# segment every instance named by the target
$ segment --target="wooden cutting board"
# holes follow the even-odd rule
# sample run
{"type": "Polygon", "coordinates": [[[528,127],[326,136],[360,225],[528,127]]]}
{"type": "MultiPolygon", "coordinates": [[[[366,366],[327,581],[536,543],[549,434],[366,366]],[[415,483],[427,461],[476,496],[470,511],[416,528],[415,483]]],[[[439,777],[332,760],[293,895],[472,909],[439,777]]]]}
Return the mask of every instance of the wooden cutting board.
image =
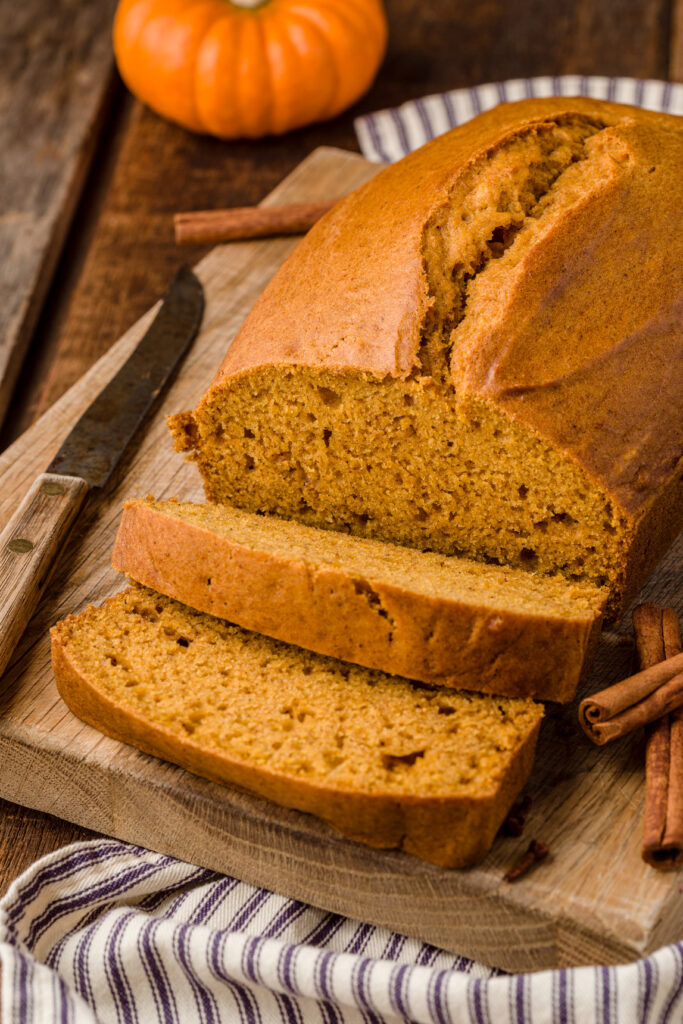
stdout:
{"type": "MultiPolygon", "coordinates": [[[[0,685],[0,796],[86,826],[241,878],[335,912],[383,925],[508,970],[629,961],[683,935],[680,873],[657,873],[640,860],[640,837],[643,806],[643,738],[637,735],[601,750],[591,745],[576,725],[576,706],[549,707],[529,788],[533,803],[524,838],[497,838],[489,857],[475,869],[448,872],[398,852],[378,852],[347,840],[316,819],[209,782],[100,735],[74,718],[58,697],[50,669],[47,629],[58,618],[104,599],[122,587],[123,579],[110,568],[109,558],[123,499],[134,494],[199,500],[203,495],[195,468],[172,450],[164,415],[194,406],[254,299],[297,241],[281,239],[218,247],[197,268],[206,291],[207,309],[202,330],[178,377],[112,486],[89,502],[65,550],[47,594],[0,685]],[[550,844],[552,856],[527,877],[510,886],[501,877],[534,836],[550,844]]],[[[98,364],[0,458],[0,529],[39,471],[46,467],[77,417],[134,347],[152,316],[150,310],[98,364]]],[[[324,198],[343,194],[371,177],[378,169],[352,153],[320,148],[274,191],[267,202],[324,198]]],[[[602,641],[590,690],[622,677],[630,670],[633,648],[625,634],[610,633],[602,641]]],[[[649,599],[673,604],[683,545],[678,543],[646,590],[649,599]]]]}

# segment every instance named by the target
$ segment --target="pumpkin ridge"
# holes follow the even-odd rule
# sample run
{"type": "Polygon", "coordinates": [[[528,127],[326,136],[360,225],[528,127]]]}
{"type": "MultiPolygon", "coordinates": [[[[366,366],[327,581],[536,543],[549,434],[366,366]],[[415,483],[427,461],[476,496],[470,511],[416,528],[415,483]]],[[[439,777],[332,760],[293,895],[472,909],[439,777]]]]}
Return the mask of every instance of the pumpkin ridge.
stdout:
{"type": "Polygon", "coordinates": [[[314,120],[320,120],[326,117],[333,108],[340,89],[340,79],[339,70],[334,49],[327,34],[311,19],[306,17],[303,11],[287,7],[286,12],[290,25],[294,20],[301,25],[305,25],[319,40],[322,48],[327,55],[328,65],[334,73],[333,86],[328,86],[323,97],[324,102],[319,103],[314,120]]]}
{"type": "Polygon", "coordinates": [[[381,7],[373,3],[368,4],[366,0],[348,0],[348,5],[358,11],[359,15],[365,18],[365,23],[368,28],[381,35],[383,40],[382,48],[386,47],[386,22],[381,7]]]}
{"type": "Polygon", "coordinates": [[[358,4],[353,0],[321,0],[320,5],[325,10],[334,11],[355,36],[360,36],[368,49],[372,47],[374,53],[375,48],[367,34],[368,30],[380,24],[378,20],[372,21],[372,10],[378,11],[377,5],[363,0],[362,4],[358,4]]]}
{"type": "Polygon", "coordinates": [[[199,81],[200,77],[199,73],[201,65],[200,56],[207,39],[216,25],[223,19],[219,18],[214,24],[209,26],[199,42],[194,55],[194,64],[192,78],[192,93],[197,122],[202,125],[202,131],[210,130],[203,112],[199,92],[199,81]]]}
{"type": "Polygon", "coordinates": [[[350,74],[350,66],[342,66],[337,49],[331,40],[341,34],[348,39],[353,39],[356,46],[364,48],[366,55],[371,57],[366,36],[366,24],[361,25],[358,19],[355,23],[346,16],[348,12],[337,5],[334,1],[324,0],[314,8],[309,4],[295,0],[290,9],[306,17],[312,24],[316,24],[316,18],[321,17],[333,31],[321,31],[326,37],[333,57],[336,76],[339,87],[334,102],[328,109],[328,116],[334,116],[355,101],[364,90],[358,89],[358,76],[355,71],[355,61],[353,65],[353,84],[345,82],[344,73],[350,74]],[[339,26],[340,32],[334,32],[334,21],[339,26]]]}
{"type": "MultiPolygon", "coordinates": [[[[211,27],[205,38],[204,43],[211,36],[212,45],[221,46],[225,45],[221,38],[224,32],[229,32],[234,36],[233,47],[234,53],[238,52],[240,40],[242,33],[242,20],[234,17],[230,11],[226,10],[211,27]]],[[[217,132],[218,118],[208,109],[202,112],[202,119],[208,131],[217,132]]],[[[232,114],[234,124],[238,126],[236,134],[244,132],[244,122],[241,115],[241,105],[234,104],[232,114]]],[[[231,91],[233,96],[237,96],[237,84],[239,68],[236,60],[230,67],[232,74],[231,91]]],[[[212,94],[210,107],[214,106],[215,98],[212,94]]],[[[220,63],[217,58],[216,63],[220,63]]]]}
{"type": "Polygon", "coordinates": [[[362,95],[371,84],[383,59],[386,48],[386,27],[379,4],[361,0],[361,5],[354,0],[322,0],[322,5],[327,11],[334,12],[341,22],[347,29],[349,36],[355,37],[356,45],[363,46],[364,58],[361,62],[353,61],[355,83],[353,90],[333,113],[337,113],[362,95]],[[372,15],[373,11],[380,16],[373,24],[372,15]],[[380,39],[375,38],[378,24],[380,28],[380,39]],[[369,76],[367,70],[374,68],[369,76]]]}
{"type": "Polygon", "coordinates": [[[265,65],[269,89],[267,94],[268,100],[266,119],[266,123],[270,132],[275,133],[276,131],[275,120],[277,103],[276,105],[275,86],[272,66],[270,59],[268,59],[269,50],[268,41],[268,33],[271,25],[276,24],[273,18],[264,17],[260,22],[261,36],[263,49],[266,56],[265,65]]]}
{"type": "MultiPolygon", "coordinates": [[[[343,88],[342,79],[344,69],[340,67],[337,51],[327,31],[318,23],[309,6],[303,6],[299,3],[294,3],[287,9],[290,16],[294,15],[306,22],[319,36],[329,56],[329,65],[334,73],[334,80],[333,87],[328,91],[328,95],[324,110],[319,116],[324,117],[333,116],[337,110],[338,101],[343,88]]],[[[324,15],[322,9],[320,14],[324,15]]]]}
{"type": "MultiPolygon", "coordinates": [[[[196,79],[197,59],[207,33],[210,29],[210,25],[204,27],[204,31],[198,37],[195,41],[195,45],[192,66],[192,73],[188,76],[191,86],[191,101],[193,112],[193,119],[203,132],[205,122],[200,110],[199,101],[197,92],[196,79]]],[[[193,19],[193,14],[196,18],[196,10],[193,11],[191,3],[187,3],[180,13],[190,23],[193,19]]],[[[211,1],[200,5],[200,10],[210,10],[215,6],[211,1]]]]}
{"type": "MultiPolygon", "coordinates": [[[[257,36],[263,75],[265,80],[262,92],[264,104],[260,119],[262,126],[267,133],[275,133],[275,119],[276,101],[272,65],[268,57],[267,32],[267,26],[275,20],[267,9],[263,13],[253,17],[247,15],[243,28],[247,27],[256,34],[250,41],[253,45],[250,56],[254,59],[256,39],[257,36]]],[[[253,106],[245,100],[243,90],[240,94],[240,108],[244,113],[243,123],[245,136],[253,138],[255,134],[253,118],[253,106]]]]}

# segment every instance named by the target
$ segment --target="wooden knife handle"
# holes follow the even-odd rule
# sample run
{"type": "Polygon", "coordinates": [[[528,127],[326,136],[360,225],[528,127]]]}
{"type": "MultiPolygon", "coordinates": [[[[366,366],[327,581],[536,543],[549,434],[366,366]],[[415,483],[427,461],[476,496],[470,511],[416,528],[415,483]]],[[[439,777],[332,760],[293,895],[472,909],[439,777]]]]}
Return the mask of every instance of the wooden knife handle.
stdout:
{"type": "Polygon", "coordinates": [[[82,505],[88,490],[86,482],[79,478],[45,473],[38,477],[22,502],[0,535],[0,676],[6,667],[13,652],[37,605],[72,524],[82,505]]]}

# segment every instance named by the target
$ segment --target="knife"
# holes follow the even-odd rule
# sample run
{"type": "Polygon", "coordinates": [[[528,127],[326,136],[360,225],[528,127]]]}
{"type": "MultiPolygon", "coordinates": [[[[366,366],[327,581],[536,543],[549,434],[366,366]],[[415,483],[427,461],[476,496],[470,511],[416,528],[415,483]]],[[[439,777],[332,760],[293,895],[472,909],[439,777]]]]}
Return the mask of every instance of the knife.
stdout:
{"type": "Polygon", "coordinates": [[[152,324],[121,368],[95,399],[76,424],[46,471],[35,480],[26,496],[0,535],[0,676],[4,670],[39,601],[68,534],[89,490],[104,487],[133,437],[196,336],[202,319],[204,302],[202,286],[190,269],[183,267],[177,273],[152,324]]]}

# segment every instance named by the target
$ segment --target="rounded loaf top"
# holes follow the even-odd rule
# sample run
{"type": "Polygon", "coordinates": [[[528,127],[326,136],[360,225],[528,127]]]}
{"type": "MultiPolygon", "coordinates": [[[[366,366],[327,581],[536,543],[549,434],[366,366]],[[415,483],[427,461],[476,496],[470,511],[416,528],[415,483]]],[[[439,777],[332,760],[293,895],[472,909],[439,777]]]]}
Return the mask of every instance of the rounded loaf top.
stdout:
{"type": "Polygon", "coordinates": [[[683,242],[675,214],[683,205],[683,119],[587,98],[550,98],[501,105],[420,148],[339,203],[307,236],[265,289],[228,351],[213,385],[258,367],[288,364],[430,382],[481,397],[577,460],[632,513],[673,473],[681,452],[680,391],[683,242]]]}

